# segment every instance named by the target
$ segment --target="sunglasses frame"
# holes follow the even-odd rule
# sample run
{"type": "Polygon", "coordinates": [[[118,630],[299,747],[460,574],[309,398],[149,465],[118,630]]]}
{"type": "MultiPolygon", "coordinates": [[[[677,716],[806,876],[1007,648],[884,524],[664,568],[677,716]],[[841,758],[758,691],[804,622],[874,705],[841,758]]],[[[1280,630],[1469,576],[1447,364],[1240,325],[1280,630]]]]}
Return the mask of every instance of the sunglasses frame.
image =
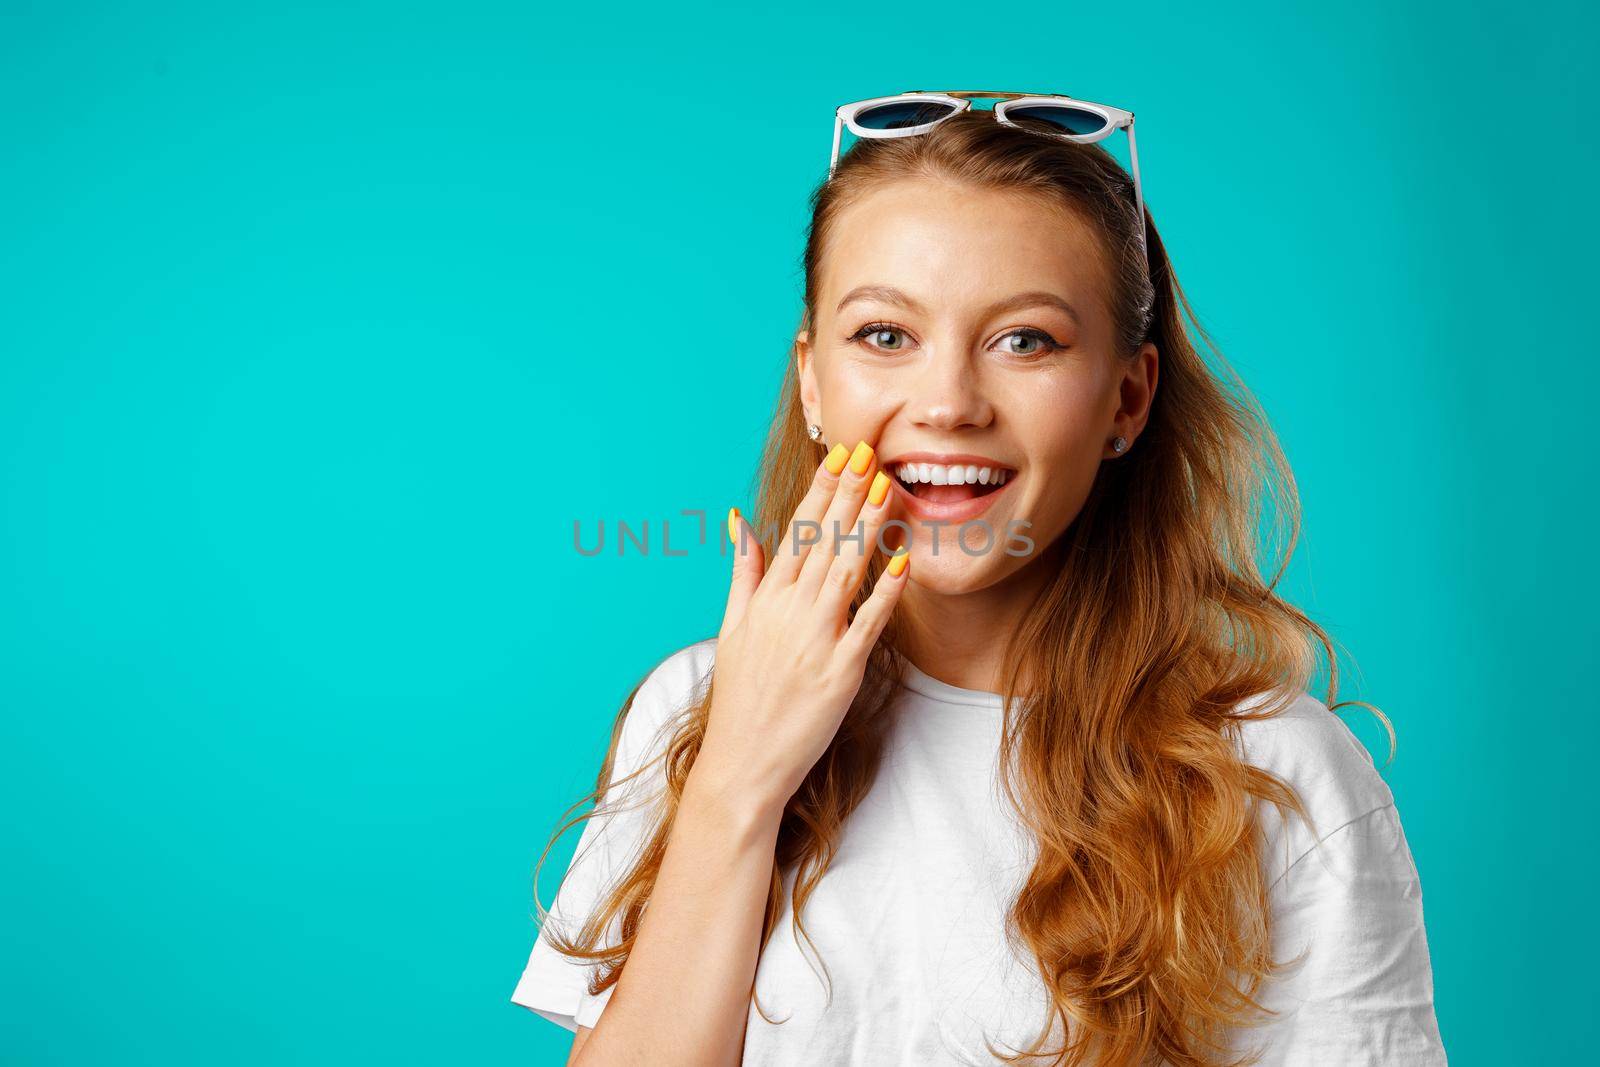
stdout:
{"type": "Polygon", "coordinates": [[[1149,253],[1132,111],[1059,94],[1044,94],[991,91],[947,91],[939,92],[915,90],[843,104],[836,109],[829,174],[830,180],[837,167],[843,130],[847,128],[858,138],[893,138],[920,135],[959,113],[970,110],[972,99],[998,99],[993,109],[996,121],[1021,126],[1006,115],[1009,111],[1037,105],[1065,105],[1102,116],[1107,123],[1101,130],[1086,134],[1074,134],[1063,130],[1057,133],[1044,132],[1036,126],[1025,127],[1030,132],[1080,143],[1094,143],[1105,139],[1118,129],[1126,129],[1137,210],[1141,221],[1140,238],[1148,269],[1149,253]],[[855,118],[866,109],[895,102],[949,104],[954,109],[930,122],[911,127],[878,129],[858,125],[855,118]]]}

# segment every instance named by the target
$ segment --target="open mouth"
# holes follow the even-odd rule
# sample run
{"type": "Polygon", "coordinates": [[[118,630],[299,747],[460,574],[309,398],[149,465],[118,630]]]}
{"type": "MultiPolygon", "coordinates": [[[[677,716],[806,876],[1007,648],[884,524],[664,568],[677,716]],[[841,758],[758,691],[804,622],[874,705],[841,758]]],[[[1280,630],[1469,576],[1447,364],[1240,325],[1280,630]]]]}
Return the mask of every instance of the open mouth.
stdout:
{"type": "Polygon", "coordinates": [[[955,503],[990,495],[1007,482],[1015,473],[1012,469],[996,466],[953,465],[908,462],[894,465],[890,471],[908,492],[919,499],[934,503],[955,503]]]}

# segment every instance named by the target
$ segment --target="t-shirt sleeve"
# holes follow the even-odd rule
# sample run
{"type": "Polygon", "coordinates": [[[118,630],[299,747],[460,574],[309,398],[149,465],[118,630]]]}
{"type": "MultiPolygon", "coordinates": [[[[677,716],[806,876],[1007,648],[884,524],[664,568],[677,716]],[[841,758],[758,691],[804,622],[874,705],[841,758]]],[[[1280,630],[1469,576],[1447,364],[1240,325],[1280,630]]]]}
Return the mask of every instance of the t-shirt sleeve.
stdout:
{"type": "MultiPolygon", "coordinates": [[[[547,935],[553,925],[572,938],[645,845],[665,778],[660,760],[676,712],[688,706],[702,661],[698,646],[690,646],[658,666],[641,685],[622,725],[608,789],[591,817],[585,821],[575,851],[511,998],[514,1002],[571,1031],[595,1025],[615,989],[614,984],[595,996],[588,993],[590,978],[599,970],[600,964],[564,956],[550,944],[547,935]],[[647,772],[619,787],[618,781],[654,760],[647,772]]],[[[602,943],[613,944],[620,939],[620,917],[614,917],[602,943]]]]}
{"type": "Polygon", "coordinates": [[[1420,879],[1394,803],[1388,803],[1326,831],[1324,838],[1294,861],[1271,888],[1275,959],[1286,963],[1305,953],[1264,988],[1262,1003],[1281,1014],[1240,1034],[1235,1049],[1264,1048],[1258,1067],[1299,1067],[1305,1065],[1445,1067],[1447,1060],[1435,1014],[1431,963],[1424,923],[1420,879]]]}

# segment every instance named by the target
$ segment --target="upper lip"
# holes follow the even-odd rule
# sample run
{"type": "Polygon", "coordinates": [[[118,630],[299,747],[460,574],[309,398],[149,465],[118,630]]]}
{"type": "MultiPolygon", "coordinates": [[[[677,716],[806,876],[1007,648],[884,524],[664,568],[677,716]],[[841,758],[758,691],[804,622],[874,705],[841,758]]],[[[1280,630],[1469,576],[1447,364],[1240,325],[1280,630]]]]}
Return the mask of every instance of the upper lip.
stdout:
{"type": "Polygon", "coordinates": [[[882,462],[883,467],[893,467],[899,464],[912,463],[921,463],[950,466],[954,465],[985,467],[1013,472],[1017,468],[989,457],[968,453],[941,453],[925,451],[913,451],[899,454],[882,462]]]}

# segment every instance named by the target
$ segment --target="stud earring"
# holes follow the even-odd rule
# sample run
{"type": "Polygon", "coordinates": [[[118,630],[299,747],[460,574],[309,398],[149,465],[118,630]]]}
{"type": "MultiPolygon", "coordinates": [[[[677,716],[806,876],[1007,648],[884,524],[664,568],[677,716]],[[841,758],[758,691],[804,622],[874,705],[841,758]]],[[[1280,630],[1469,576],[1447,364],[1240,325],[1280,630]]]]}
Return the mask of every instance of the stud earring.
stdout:
{"type": "Polygon", "coordinates": [[[822,428],[817,424],[813,423],[808,426],[808,436],[813,441],[820,441],[823,435],[822,428]]]}
{"type": "Polygon", "coordinates": [[[1117,436],[1112,443],[1113,451],[1119,454],[1123,452],[1127,447],[1127,442],[1125,438],[1121,436],[1117,436]]]}

